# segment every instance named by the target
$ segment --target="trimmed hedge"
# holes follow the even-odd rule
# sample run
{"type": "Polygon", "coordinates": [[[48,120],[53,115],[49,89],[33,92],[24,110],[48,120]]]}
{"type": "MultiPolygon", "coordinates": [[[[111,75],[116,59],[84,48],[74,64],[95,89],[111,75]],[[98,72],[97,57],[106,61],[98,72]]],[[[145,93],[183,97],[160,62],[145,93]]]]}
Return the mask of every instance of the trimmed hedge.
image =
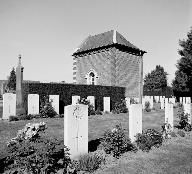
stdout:
{"type": "Polygon", "coordinates": [[[98,85],[88,85],[70,84],[50,83],[24,83],[23,86],[23,95],[24,107],[27,113],[27,106],[28,94],[39,94],[40,102],[44,100],[45,96],[52,95],[59,95],[60,110],[59,113],[62,114],[64,113],[64,106],[69,105],[72,103],[72,97],[73,95],[77,95],[81,97],[82,98],[87,98],[87,96],[95,96],[95,100],[96,100],[95,104],[95,108],[98,109],[103,110],[103,97],[110,97],[111,99],[111,109],[113,108],[114,104],[118,101],[120,101],[125,98],[125,88],[123,87],[102,86],[98,85]]]}

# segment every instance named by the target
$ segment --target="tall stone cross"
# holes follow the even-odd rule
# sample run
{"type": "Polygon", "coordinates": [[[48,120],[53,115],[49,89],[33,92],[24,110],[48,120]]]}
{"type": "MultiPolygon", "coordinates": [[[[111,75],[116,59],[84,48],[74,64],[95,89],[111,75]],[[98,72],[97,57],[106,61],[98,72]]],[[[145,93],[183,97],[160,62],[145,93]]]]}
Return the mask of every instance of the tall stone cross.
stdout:
{"type": "Polygon", "coordinates": [[[22,90],[23,74],[23,69],[24,69],[21,64],[21,55],[19,55],[18,58],[18,64],[16,68],[16,115],[22,114],[20,113],[24,111],[23,109],[23,105],[22,90]]]}

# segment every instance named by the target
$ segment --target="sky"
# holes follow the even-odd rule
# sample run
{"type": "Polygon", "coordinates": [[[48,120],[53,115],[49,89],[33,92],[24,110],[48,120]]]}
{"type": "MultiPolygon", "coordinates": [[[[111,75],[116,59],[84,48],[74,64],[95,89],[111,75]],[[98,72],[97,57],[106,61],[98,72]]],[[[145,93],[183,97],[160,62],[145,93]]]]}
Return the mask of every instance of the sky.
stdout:
{"type": "Polygon", "coordinates": [[[0,79],[6,79],[13,67],[17,67],[18,55],[21,54],[22,58],[22,64],[24,67],[24,80],[35,80],[43,82],[59,82],[64,81],[67,83],[72,83],[72,69],[73,59],[72,54],[75,50],[89,35],[93,35],[105,32],[111,30],[116,30],[120,33],[130,42],[141,49],[148,52],[144,56],[144,75],[155,69],[156,65],[162,65],[168,74],[168,81],[170,84],[174,77],[176,69],[176,64],[180,57],[178,54],[179,44],[179,39],[186,39],[186,36],[192,26],[192,0],[101,0],[0,0],[0,79]]]}

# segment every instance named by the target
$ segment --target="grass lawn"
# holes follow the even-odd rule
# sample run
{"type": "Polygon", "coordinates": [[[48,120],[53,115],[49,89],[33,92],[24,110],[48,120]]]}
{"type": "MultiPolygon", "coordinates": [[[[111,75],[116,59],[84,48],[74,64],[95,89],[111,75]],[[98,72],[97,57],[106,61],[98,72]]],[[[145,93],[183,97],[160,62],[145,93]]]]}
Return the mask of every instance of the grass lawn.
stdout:
{"type": "Polygon", "coordinates": [[[102,167],[97,171],[93,174],[136,174],[140,173],[145,174],[191,174],[192,172],[192,132],[190,132],[190,134],[185,137],[179,137],[179,136],[166,141],[160,148],[154,148],[148,153],[140,151],[136,153],[130,152],[124,154],[117,160],[102,167]]]}
{"type": "MultiPolygon", "coordinates": [[[[18,130],[22,129],[27,123],[32,122],[39,122],[43,121],[44,122],[48,125],[48,129],[46,129],[45,134],[45,136],[60,139],[58,140],[63,140],[64,138],[64,123],[63,118],[58,118],[50,119],[52,118],[44,119],[39,119],[27,120],[12,122],[4,121],[0,121],[0,159],[4,157],[6,155],[4,150],[7,142],[8,141],[12,138],[16,136],[18,130]]],[[[128,114],[117,114],[119,115],[111,114],[107,114],[103,115],[89,116],[89,141],[96,139],[101,137],[105,131],[105,130],[113,128],[116,124],[121,123],[126,132],[128,133],[128,114]]],[[[160,110],[157,110],[152,112],[146,113],[143,114],[143,129],[151,128],[155,128],[159,130],[161,130],[161,126],[164,122],[164,111],[160,110]]],[[[175,116],[175,123],[174,121],[175,125],[177,121],[176,117],[176,114],[174,114],[175,116]]]]}

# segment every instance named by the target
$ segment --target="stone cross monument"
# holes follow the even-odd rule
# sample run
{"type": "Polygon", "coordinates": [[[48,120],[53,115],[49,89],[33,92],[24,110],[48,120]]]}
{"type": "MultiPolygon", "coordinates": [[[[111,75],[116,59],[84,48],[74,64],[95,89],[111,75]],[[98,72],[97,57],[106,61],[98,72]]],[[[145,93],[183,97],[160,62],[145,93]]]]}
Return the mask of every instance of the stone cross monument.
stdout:
{"type": "Polygon", "coordinates": [[[23,69],[24,69],[21,64],[21,55],[19,55],[18,58],[18,64],[16,68],[16,115],[19,115],[23,113],[24,111],[23,106],[22,91],[23,74],[23,69]]]}

